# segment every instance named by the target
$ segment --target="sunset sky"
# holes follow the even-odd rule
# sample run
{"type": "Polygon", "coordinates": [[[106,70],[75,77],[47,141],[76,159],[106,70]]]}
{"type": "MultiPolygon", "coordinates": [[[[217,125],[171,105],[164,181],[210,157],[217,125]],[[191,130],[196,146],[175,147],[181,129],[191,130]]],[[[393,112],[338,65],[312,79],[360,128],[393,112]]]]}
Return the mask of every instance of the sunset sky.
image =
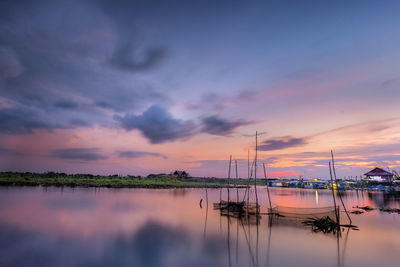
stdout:
{"type": "Polygon", "coordinates": [[[238,160],[240,176],[247,177],[247,154],[254,158],[255,132],[259,132],[259,162],[267,164],[269,177],[329,177],[328,164],[331,149],[335,151],[338,177],[359,176],[375,166],[400,170],[400,1],[94,1],[12,1],[0,1],[0,171],[17,171],[144,175],[183,169],[195,176],[227,176],[229,155],[238,160]]]}

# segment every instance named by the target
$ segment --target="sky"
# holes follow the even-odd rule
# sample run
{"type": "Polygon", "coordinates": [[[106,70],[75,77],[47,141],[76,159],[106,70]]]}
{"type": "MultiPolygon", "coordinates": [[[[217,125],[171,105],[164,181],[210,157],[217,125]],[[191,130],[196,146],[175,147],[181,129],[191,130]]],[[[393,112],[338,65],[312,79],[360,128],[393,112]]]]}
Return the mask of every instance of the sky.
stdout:
{"type": "MultiPolygon", "coordinates": [[[[16,171],[146,175],[150,173],[168,173],[174,170],[185,170],[194,176],[227,177],[230,154],[237,161],[239,177],[247,177],[247,159],[253,160],[255,156],[255,134],[258,130],[258,165],[266,164],[268,177],[290,177],[329,178],[330,149],[334,151],[338,177],[352,177],[359,176],[376,166],[400,171],[400,15],[400,1],[122,1],[96,0],[46,1],[2,0],[0,4],[0,171],[16,171]]],[[[258,176],[263,176],[262,169],[257,168],[258,176]]]]}

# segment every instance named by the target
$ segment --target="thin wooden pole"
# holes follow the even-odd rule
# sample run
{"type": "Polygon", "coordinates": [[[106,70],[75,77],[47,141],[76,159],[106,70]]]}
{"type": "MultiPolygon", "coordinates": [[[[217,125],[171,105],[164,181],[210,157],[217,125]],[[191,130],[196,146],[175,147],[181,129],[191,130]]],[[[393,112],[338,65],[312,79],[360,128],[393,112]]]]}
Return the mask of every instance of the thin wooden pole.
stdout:
{"type": "Polygon", "coordinates": [[[268,183],[267,179],[266,172],[265,164],[263,162],[264,175],[266,182],[267,192],[269,203],[270,209],[270,213],[272,213],[272,206],[270,196],[268,183]]]}
{"type": "Polygon", "coordinates": [[[255,266],[255,261],[253,253],[251,247],[249,238],[251,238],[247,236],[247,232],[246,231],[242,220],[244,219],[240,219],[241,224],[246,241],[250,256],[251,262],[252,260],[252,265],[255,266]]]}
{"type": "Polygon", "coordinates": [[[257,236],[256,237],[256,266],[258,267],[259,265],[259,230],[258,215],[257,216],[256,231],[257,236]]]}
{"type": "Polygon", "coordinates": [[[251,178],[253,175],[253,170],[254,162],[253,160],[250,171],[250,175],[248,179],[248,183],[247,198],[247,203],[249,203],[250,191],[250,182],[251,178]]]}
{"type": "Polygon", "coordinates": [[[339,220],[339,216],[337,210],[335,195],[334,196],[333,180],[331,165],[331,163],[329,160],[329,168],[330,176],[332,187],[331,189],[332,193],[333,199],[334,204],[335,212],[336,219],[338,224],[340,223],[339,220]]]}
{"type": "Polygon", "coordinates": [[[272,224],[272,217],[273,216],[269,217],[268,224],[269,231],[268,232],[268,239],[267,246],[266,261],[266,265],[267,267],[269,266],[270,254],[271,240],[272,224]]]}
{"type": "Polygon", "coordinates": [[[206,179],[204,176],[203,180],[206,196],[206,203],[208,207],[208,195],[206,183],[206,179]]]}
{"type": "Polygon", "coordinates": [[[236,177],[236,186],[237,198],[237,202],[239,202],[239,197],[238,182],[238,171],[237,164],[237,160],[235,160],[236,177]]]}
{"type": "Polygon", "coordinates": [[[228,263],[229,265],[227,266],[231,267],[232,265],[231,261],[231,257],[230,240],[230,216],[228,213],[227,221],[228,225],[227,226],[227,241],[228,257],[228,263]]]}
{"type": "Polygon", "coordinates": [[[256,209],[258,213],[258,202],[257,185],[257,173],[256,175],[257,167],[257,149],[258,145],[257,140],[257,136],[258,134],[256,130],[256,138],[255,155],[255,162],[254,167],[255,165],[254,174],[254,182],[255,188],[256,204],[256,209]]]}
{"type": "Polygon", "coordinates": [[[239,220],[236,220],[237,229],[235,230],[237,230],[236,233],[236,256],[235,254],[236,258],[236,265],[238,265],[239,249],[239,220]]]}
{"type": "Polygon", "coordinates": [[[251,165],[250,171],[247,182],[247,187],[245,191],[245,193],[243,197],[243,203],[246,199],[247,196],[247,202],[249,202],[250,188],[250,180],[252,176],[253,167],[254,163],[254,160],[251,165]]]}
{"type": "Polygon", "coordinates": [[[230,183],[231,167],[232,155],[230,155],[229,167],[228,174],[228,185],[227,189],[228,197],[228,203],[229,205],[230,197],[230,183]]]}
{"type": "Polygon", "coordinates": [[[250,183],[250,156],[249,158],[250,152],[249,153],[250,149],[248,149],[248,185],[245,192],[247,193],[247,204],[249,201],[249,195],[250,191],[249,193],[250,189],[249,190],[250,183]]]}
{"type": "Polygon", "coordinates": [[[249,148],[248,150],[248,180],[250,177],[250,163],[249,158],[250,160],[249,153],[249,148]]]}
{"type": "MultiPolygon", "coordinates": [[[[341,196],[341,194],[339,188],[338,188],[338,192],[339,198],[344,209],[349,220],[350,225],[352,225],[352,221],[350,216],[345,205],[341,196]]],[[[335,168],[334,161],[333,151],[331,150],[332,163],[333,171],[335,179],[336,185],[338,186],[338,184],[336,174],[335,168]]]]}
{"type": "Polygon", "coordinates": [[[203,233],[203,238],[205,241],[206,237],[207,226],[208,214],[208,200],[207,187],[206,190],[206,201],[207,199],[206,212],[205,221],[203,233]]]}

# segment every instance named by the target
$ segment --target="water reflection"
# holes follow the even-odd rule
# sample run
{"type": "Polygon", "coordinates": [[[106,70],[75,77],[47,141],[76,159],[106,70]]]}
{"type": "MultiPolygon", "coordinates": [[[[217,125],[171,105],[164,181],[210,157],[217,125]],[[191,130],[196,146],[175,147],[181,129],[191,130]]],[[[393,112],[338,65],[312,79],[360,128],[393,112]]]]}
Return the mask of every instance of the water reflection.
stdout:
{"type": "MultiPolygon", "coordinates": [[[[328,235],[316,234],[300,224],[265,216],[241,217],[221,216],[220,211],[211,209],[210,204],[219,200],[219,189],[186,189],[182,191],[169,190],[119,189],[101,189],[21,188],[4,188],[0,189],[0,266],[205,266],[396,266],[398,253],[400,230],[400,215],[383,213],[377,210],[353,217],[354,223],[360,227],[361,231],[352,231],[347,229],[336,235],[328,235]],[[200,199],[204,199],[202,209],[199,205],[200,199]]],[[[292,189],[274,189],[269,190],[274,203],[289,206],[301,205],[310,207],[323,206],[331,205],[331,196],[329,191],[323,191],[292,189]]],[[[400,199],[361,191],[351,191],[343,193],[343,198],[348,207],[357,206],[398,207],[400,199]]],[[[260,188],[259,199],[264,208],[267,201],[266,191],[260,188]]],[[[240,196],[244,195],[244,190],[239,192],[240,196]]]]}
{"type": "MultiPolygon", "coordinates": [[[[260,223],[254,224],[248,222],[247,218],[239,217],[240,218],[226,216],[227,228],[226,236],[227,240],[227,258],[228,266],[244,266],[242,261],[239,260],[239,256],[250,259],[250,263],[245,266],[252,266],[256,267],[261,266],[270,266],[271,256],[271,246],[274,242],[279,241],[279,235],[277,240],[272,239],[274,228],[283,226],[296,227],[300,229],[304,229],[301,223],[290,221],[280,220],[276,217],[270,216],[263,217],[266,221],[266,228],[262,229],[260,223]],[[244,253],[239,250],[239,240],[241,236],[239,233],[239,228],[244,237],[247,249],[244,253]],[[232,239],[236,240],[235,259],[235,264],[232,264],[231,255],[231,241],[232,239]],[[262,239],[265,239],[266,244],[265,249],[260,252],[260,242],[262,246],[262,239]],[[236,225],[236,234],[231,233],[232,224],[236,225]],[[252,231],[251,227],[255,227],[256,231],[252,231]],[[265,258],[263,256],[265,252],[265,258]]],[[[336,255],[336,266],[340,267],[345,266],[345,256],[348,239],[351,229],[349,228],[342,228],[343,233],[339,231],[332,235],[328,236],[333,241],[335,241],[336,247],[330,252],[336,255]]],[[[330,265],[329,263],[325,263],[325,265],[330,265]]],[[[279,233],[279,229],[276,229],[279,233]]]]}
{"type": "Polygon", "coordinates": [[[375,207],[382,208],[388,208],[399,207],[400,201],[400,196],[398,195],[384,194],[377,192],[368,192],[367,195],[368,197],[374,205],[375,207]]]}

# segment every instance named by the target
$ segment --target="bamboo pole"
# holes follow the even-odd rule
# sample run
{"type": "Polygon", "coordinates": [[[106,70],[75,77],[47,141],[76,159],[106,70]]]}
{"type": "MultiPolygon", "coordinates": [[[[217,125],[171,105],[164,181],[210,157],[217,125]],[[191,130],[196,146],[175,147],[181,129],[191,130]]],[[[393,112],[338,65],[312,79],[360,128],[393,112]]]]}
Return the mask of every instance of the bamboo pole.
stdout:
{"type": "Polygon", "coordinates": [[[203,234],[203,238],[205,241],[206,237],[207,228],[208,212],[208,197],[207,188],[205,188],[206,192],[206,202],[207,200],[206,208],[206,213],[204,227],[203,234]]]}
{"type": "Polygon", "coordinates": [[[253,161],[251,166],[247,182],[247,187],[245,191],[245,193],[243,197],[243,200],[241,201],[245,202],[246,200],[247,197],[247,202],[249,202],[249,198],[250,190],[249,192],[250,184],[250,179],[252,176],[252,170],[254,163],[254,161],[253,161]]]}
{"type": "Polygon", "coordinates": [[[250,187],[250,177],[251,179],[250,168],[249,153],[250,148],[249,150],[248,148],[248,185],[246,190],[247,194],[247,204],[249,203],[250,187]]]}
{"type": "Polygon", "coordinates": [[[267,179],[266,172],[265,164],[263,162],[264,175],[266,182],[267,192],[268,198],[270,209],[270,213],[272,213],[272,206],[270,196],[269,188],[267,179]]]}
{"type": "Polygon", "coordinates": [[[246,241],[250,256],[251,262],[252,260],[252,265],[255,266],[256,266],[254,257],[251,247],[249,238],[251,238],[247,236],[247,232],[246,231],[242,220],[244,219],[240,219],[241,227],[242,225],[243,232],[245,236],[246,241]]]}
{"type": "Polygon", "coordinates": [[[329,160],[329,169],[331,181],[332,186],[331,188],[333,199],[334,204],[335,212],[336,219],[338,224],[340,223],[339,221],[339,217],[337,209],[335,195],[334,196],[333,180],[331,165],[331,163],[329,160]]]}
{"type": "Polygon", "coordinates": [[[236,254],[235,252],[236,256],[235,254],[236,258],[236,265],[238,265],[239,253],[239,220],[236,220],[236,226],[237,224],[236,233],[236,254]]]}
{"type": "Polygon", "coordinates": [[[270,256],[271,239],[272,231],[272,217],[269,217],[268,224],[269,231],[268,232],[267,250],[266,257],[266,265],[267,267],[269,266],[270,256]]]}
{"type": "Polygon", "coordinates": [[[231,260],[231,256],[230,239],[230,216],[228,212],[227,221],[227,241],[228,257],[228,263],[229,265],[227,266],[231,267],[232,265],[231,260]]]}
{"type": "Polygon", "coordinates": [[[248,179],[248,183],[247,186],[248,186],[247,190],[248,188],[247,193],[247,203],[249,203],[250,199],[249,200],[250,194],[250,184],[251,178],[253,175],[253,170],[254,162],[253,160],[250,170],[250,175],[248,179]]]}
{"type": "Polygon", "coordinates": [[[206,204],[208,208],[208,191],[207,187],[205,188],[206,194],[206,204]]]}
{"type": "Polygon", "coordinates": [[[237,202],[239,202],[239,197],[238,182],[238,171],[237,164],[237,160],[235,160],[236,177],[235,183],[237,196],[237,202]]]}
{"type": "MultiPolygon", "coordinates": [[[[338,192],[339,198],[344,209],[347,216],[349,220],[349,224],[352,225],[352,221],[350,216],[345,205],[341,196],[341,194],[339,189],[338,187],[338,192]]],[[[333,171],[335,179],[335,182],[337,186],[338,186],[336,174],[335,168],[334,161],[333,151],[331,150],[332,163],[333,171]]]]}
{"type": "Polygon", "coordinates": [[[255,216],[257,216],[256,231],[256,266],[258,267],[259,265],[259,230],[258,215],[255,216]]]}
{"type": "Polygon", "coordinates": [[[228,185],[227,189],[228,197],[228,204],[229,206],[230,198],[230,181],[231,167],[232,155],[230,155],[229,167],[228,174],[228,185]]]}
{"type": "Polygon", "coordinates": [[[258,137],[257,134],[258,134],[256,130],[256,141],[255,152],[255,156],[254,173],[254,182],[255,188],[256,204],[256,209],[258,214],[258,202],[257,185],[257,173],[256,175],[257,169],[257,146],[258,148],[257,137],[258,137]]]}
{"type": "Polygon", "coordinates": [[[204,176],[203,180],[206,196],[206,203],[208,207],[208,195],[206,183],[206,179],[204,176]]]}
{"type": "Polygon", "coordinates": [[[249,158],[250,160],[249,153],[250,155],[249,150],[249,148],[248,151],[248,180],[250,176],[250,163],[249,158]]]}

